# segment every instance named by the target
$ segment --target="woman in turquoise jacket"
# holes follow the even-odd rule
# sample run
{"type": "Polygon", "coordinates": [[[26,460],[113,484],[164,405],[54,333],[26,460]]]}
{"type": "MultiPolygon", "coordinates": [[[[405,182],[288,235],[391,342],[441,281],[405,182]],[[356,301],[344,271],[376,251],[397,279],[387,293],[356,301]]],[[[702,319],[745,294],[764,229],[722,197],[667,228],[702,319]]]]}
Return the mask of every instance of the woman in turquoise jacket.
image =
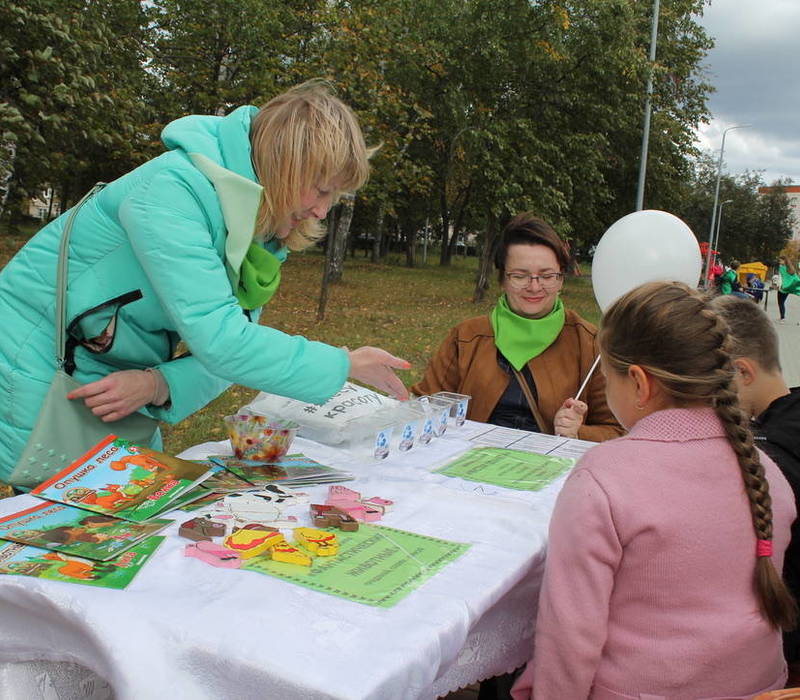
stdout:
{"type": "MultiPolygon", "coordinates": [[[[261,108],[242,106],[225,117],[188,116],[170,123],[161,134],[168,151],[104,187],[80,208],[70,237],[67,297],[68,369],[82,386],[68,396],[82,401],[113,430],[113,422],[137,411],[172,424],[194,413],[233,383],[314,403],[323,403],[340,389],[348,376],[403,398],[408,395],[391,368],[407,368],[409,364],[377,348],[342,349],[258,325],[260,311],[280,283],[280,265],[290,250],[302,250],[321,236],[320,223],[339,192],[357,190],[368,176],[368,151],[354,114],[318,81],[289,90],[261,108]],[[183,340],[190,353],[175,358],[177,341],[183,340]]],[[[39,231],[0,272],[0,460],[0,480],[7,479],[27,441],[54,373],[54,314],[56,267],[66,213],[39,231]]]]}

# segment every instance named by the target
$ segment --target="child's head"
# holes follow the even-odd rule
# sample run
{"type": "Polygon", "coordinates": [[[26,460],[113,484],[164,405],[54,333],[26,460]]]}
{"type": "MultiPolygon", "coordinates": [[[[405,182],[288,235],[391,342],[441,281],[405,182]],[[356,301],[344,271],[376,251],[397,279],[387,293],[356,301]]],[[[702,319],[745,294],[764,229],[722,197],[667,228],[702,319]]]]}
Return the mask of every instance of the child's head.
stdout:
{"type": "MultiPolygon", "coordinates": [[[[628,427],[637,422],[637,412],[643,416],[668,407],[712,406],[722,422],[729,442],[736,455],[751,508],[754,529],[757,541],[771,541],[773,528],[769,486],[748,426],[748,419],[740,408],[733,380],[734,370],[730,353],[731,342],[725,321],[712,309],[708,300],[680,282],[652,282],[638,287],[617,300],[604,314],[599,338],[610,406],[622,424],[628,427]]],[[[789,627],[795,622],[796,606],[768,556],[758,556],[756,560],[756,586],[763,614],[776,626],[789,627]]]]}
{"type": "Polygon", "coordinates": [[[725,344],[726,329],[701,296],[681,283],[658,283],[642,285],[622,297],[605,312],[599,336],[604,368],[611,377],[613,391],[614,373],[632,381],[633,393],[627,397],[624,393],[614,402],[619,404],[617,418],[628,428],[640,417],[661,408],[704,405],[711,406],[729,389],[733,374],[725,344]]]}
{"type": "Polygon", "coordinates": [[[284,241],[291,250],[303,249],[322,236],[318,221],[340,192],[356,190],[366,182],[369,171],[369,153],[356,117],[350,108],[334,95],[326,82],[316,80],[304,83],[274,98],[261,108],[252,121],[250,136],[254,169],[264,192],[256,226],[259,233],[270,236],[282,229],[288,231],[284,241]]]}
{"type": "Polygon", "coordinates": [[[773,323],[760,307],[749,300],[731,295],[724,295],[713,298],[710,302],[710,306],[726,323],[729,329],[729,349],[735,369],[735,383],[742,407],[752,416],[760,412],[762,402],[761,395],[765,386],[765,379],[771,385],[775,379],[783,383],[779,358],[779,341],[773,323]]]}

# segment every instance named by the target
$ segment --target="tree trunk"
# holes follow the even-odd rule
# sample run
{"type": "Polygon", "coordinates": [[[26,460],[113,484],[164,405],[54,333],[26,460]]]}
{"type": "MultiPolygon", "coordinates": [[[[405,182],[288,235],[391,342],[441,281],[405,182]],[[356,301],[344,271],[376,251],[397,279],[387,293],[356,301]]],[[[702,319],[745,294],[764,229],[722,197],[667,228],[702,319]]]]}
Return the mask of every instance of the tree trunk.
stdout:
{"type": "Polygon", "coordinates": [[[321,284],[320,295],[317,314],[317,321],[324,321],[331,276],[332,262],[334,248],[333,239],[336,234],[337,222],[340,208],[338,205],[329,211],[327,219],[327,233],[325,241],[325,262],[321,284]]]}
{"type": "Polygon", "coordinates": [[[484,239],[484,244],[481,253],[472,303],[477,303],[483,300],[487,291],[490,287],[493,265],[493,255],[497,240],[497,223],[496,218],[490,210],[487,214],[487,224],[484,239]]]}
{"type": "Polygon", "coordinates": [[[14,163],[16,155],[16,143],[9,141],[5,141],[0,147],[3,151],[0,155],[0,216],[3,215],[8,200],[8,196],[14,171],[14,163]]]}
{"type": "Polygon", "coordinates": [[[406,225],[406,266],[412,268],[416,267],[416,253],[417,229],[413,222],[406,225]]]}
{"type": "Polygon", "coordinates": [[[343,275],[344,263],[346,256],[350,226],[353,216],[355,195],[349,193],[342,196],[341,201],[336,207],[337,213],[334,229],[334,234],[332,239],[329,234],[328,245],[332,250],[329,282],[334,283],[341,282],[343,275]]]}
{"type": "Polygon", "coordinates": [[[458,239],[464,227],[464,219],[468,204],[470,199],[472,186],[472,180],[463,193],[462,201],[455,218],[453,226],[453,233],[449,243],[450,250],[449,253],[450,259],[456,253],[457,247],[458,239]]]}
{"type": "Polygon", "coordinates": [[[330,284],[341,281],[343,273],[344,262],[346,255],[349,230],[353,214],[355,195],[346,193],[339,204],[329,212],[327,227],[326,256],[317,315],[317,321],[324,320],[330,284]]]}
{"type": "Polygon", "coordinates": [[[48,187],[49,192],[49,196],[47,217],[47,221],[52,220],[53,216],[53,207],[56,195],[55,187],[48,187]]]}
{"type": "Polygon", "coordinates": [[[440,196],[441,230],[441,239],[440,262],[440,266],[449,266],[451,262],[450,248],[449,243],[449,228],[450,224],[446,193],[446,182],[442,182],[440,189],[440,196]]]}
{"type": "Polygon", "coordinates": [[[378,212],[376,224],[376,230],[373,236],[371,255],[371,261],[374,263],[378,263],[381,256],[381,248],[384,228],[385,208],[385,204],[381,203],[378,212]]]}

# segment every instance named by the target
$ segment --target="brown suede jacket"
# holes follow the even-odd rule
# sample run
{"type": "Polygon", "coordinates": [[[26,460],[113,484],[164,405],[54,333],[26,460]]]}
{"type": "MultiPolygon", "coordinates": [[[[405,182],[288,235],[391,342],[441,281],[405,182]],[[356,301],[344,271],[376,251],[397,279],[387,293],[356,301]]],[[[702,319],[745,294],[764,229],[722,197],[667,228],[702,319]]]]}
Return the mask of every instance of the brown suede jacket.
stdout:
{"type": "MultiPolygon", "coordinates": [[[[481,316],[464,321],[453,328],[430,361],[422,380],[410,388],[413,393],[422,395],[445,391],[471,395],[467,418],[486,423],[508,385],[510,377],[498,364],[494,334],[489,316],[481,316]]],[[[528,362],[537,390],[539,410],[546,424],[540,427],[543,432],[552,434],[554,416],[565,400],[575,395],[597,355],[596,337],[597,329],[571,310],[567,310],[564,327],[554,342],[541,354],[528,362]]],[[[599,442],[620,436],[624,432],[606,404],[604,376],[597,368],[581,397],[589,406],[585,422],[577,434],[580,439],[599,442]]]]}

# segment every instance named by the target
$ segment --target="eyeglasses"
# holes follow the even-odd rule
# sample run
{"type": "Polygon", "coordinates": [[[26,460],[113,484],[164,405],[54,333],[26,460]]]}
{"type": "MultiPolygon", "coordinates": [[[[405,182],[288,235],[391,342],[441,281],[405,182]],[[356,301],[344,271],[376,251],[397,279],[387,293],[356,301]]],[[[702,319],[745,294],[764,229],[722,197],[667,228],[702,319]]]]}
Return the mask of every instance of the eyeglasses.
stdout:
{"type": "Polygon", "coordinates": [[[535,275],[524,273],[512,272],[505,275],[511,288],[518,290],[523,289],[533,282],[537,282],[543,289],[548,290],[553,289],[559,286],[564,276],[564,273],[558,272],[545,273],[540,275],[535,275]]]}

